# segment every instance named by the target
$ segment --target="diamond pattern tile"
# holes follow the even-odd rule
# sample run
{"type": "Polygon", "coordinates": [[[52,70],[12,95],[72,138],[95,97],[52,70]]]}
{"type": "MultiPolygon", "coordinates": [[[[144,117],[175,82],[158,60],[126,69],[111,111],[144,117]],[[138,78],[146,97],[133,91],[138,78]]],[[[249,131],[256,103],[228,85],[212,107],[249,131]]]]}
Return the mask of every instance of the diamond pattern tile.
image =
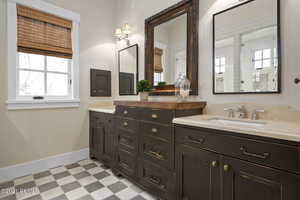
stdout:
{"type": "Polygon", "coordinates": [[[37,174],[29,175],[6,182],[0,184],[0,200],[155,200],[156,198],[141,189],[126,179],[114,176],[111,170],[105,167],[97,161],[92,160],[84,160],[69,165],[57,167],[52,169],[45,169],[45,171],[37,174]]]}

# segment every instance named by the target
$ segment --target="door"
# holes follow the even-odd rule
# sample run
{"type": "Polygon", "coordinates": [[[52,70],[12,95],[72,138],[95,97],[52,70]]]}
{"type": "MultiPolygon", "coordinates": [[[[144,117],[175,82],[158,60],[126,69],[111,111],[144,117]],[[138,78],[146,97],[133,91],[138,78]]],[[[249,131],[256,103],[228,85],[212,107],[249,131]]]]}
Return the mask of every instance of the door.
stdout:
{"type": "Polygon", "coordinates": [[[178,200],[220,200],[220,178],[219,157],[217,154],[213,153],[203,150],[193,148],[182,145],[178,145],[176,152],[176,160],[177,182],[178,200]]]}
{"type": "Polygon", "coordinates": [[[222,160],[222,165],[221,167],[222,171],[221,178],[223,190],[223,200],[300,200],[300,176],[293,175],[285,172],[266,167],[265,167],[236,159],[225,157],[222,160]]]}

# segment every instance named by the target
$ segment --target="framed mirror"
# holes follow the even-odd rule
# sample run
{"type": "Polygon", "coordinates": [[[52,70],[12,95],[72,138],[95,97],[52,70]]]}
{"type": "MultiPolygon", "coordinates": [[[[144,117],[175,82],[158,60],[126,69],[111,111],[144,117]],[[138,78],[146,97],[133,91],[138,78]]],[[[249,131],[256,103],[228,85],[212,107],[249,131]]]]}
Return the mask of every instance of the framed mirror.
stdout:
{"type": "Polygon", "coordinates": [[[240,94],[263,93],[280,93],[281,73],[280,23],[280,0],[250,0],[218,13],[213,16],[213,68],[213,94],[240,94]]]}
{"type": "Polygon", "coordinates": [[[130,46],[121,50],[120,49],[118,53],[119,69],[119,95],[137,95],[137,91],[136,88],[138,80],[138,45],[136,44],[131,46],[130,46]]]}
{"type": "Polygon", "coordinates": [[[181,75],[185,75],[191,82],[191,95],[198,95],[198,42],[199,0],[184,0],[149,18],[145,22],[146,33],[145,56],[145,79],[150,81],[154,89],[151,93],[151,95],[175,95],[175,89],[174,84],[181,75]]]}

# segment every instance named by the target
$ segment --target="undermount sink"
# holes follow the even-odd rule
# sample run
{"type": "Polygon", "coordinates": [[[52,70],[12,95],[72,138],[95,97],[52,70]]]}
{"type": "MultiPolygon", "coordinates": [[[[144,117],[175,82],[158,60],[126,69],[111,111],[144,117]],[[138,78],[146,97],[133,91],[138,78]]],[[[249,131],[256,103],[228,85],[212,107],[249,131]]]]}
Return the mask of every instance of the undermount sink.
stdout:
{"type": "Polygon", "coordinates": [[[238,125],[245,126],[258,127],[262,127],[266,125],[266,123],[264,122],[248,121],[241,120],[235,119],[231,119],[215,118],[210,118],[212,119],[208,119],[208,121],[218,123],[220,123],[224,125],[238,125]]]}

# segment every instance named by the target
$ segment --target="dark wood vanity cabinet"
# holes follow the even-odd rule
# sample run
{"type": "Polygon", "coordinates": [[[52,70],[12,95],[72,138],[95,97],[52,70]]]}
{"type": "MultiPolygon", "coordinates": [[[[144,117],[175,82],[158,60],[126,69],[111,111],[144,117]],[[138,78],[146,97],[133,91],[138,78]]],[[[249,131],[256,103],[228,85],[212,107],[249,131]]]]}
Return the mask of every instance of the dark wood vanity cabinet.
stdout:
{"type": "Polygon", "coordinates": [[[176,124],[175,131],[175,138],[176,142],[175,149],[176,153],[177,195],[177,200],[197,200],[201,199],[214,200],[294,200],[300,199],[300,175],[299,171],[300,161],[300,153],[299,146],[291,146],[270,141],[262,141],[257,138],[245,138],[242,136],[232,136],[228,132],[199,128],[183,127],[176,124]],[[264,146],[260,146],[263,142],[264,146]]]}
{"type": "Polygon", "coordinates": [[[103,113],[97,112],[90,112],[90,135],[89,139],[90,147],[90,156],[91,158],[95,158],[99,160],[104,164],[108,166],[112,166],[113,162],[114,152],[113,146],[114,140],[114,118],[112,114],[103,113]]]}
{"type": "Polygon", "coordinates": [[[174,117],[202,114],[202,110],[205,106],[205,102],[188,102],[184,103],[172,102],[146,102],[122,101],[120,102],[115,102],[116,106],[115,121],[116,119],[116,161],[113,170],[114,173],[119,174],[133,181],[138,185],[156,196],[165,199],[175,200],[175,185],[174,157],[174,130],[172,125],[172,121],[174,117]]]}

